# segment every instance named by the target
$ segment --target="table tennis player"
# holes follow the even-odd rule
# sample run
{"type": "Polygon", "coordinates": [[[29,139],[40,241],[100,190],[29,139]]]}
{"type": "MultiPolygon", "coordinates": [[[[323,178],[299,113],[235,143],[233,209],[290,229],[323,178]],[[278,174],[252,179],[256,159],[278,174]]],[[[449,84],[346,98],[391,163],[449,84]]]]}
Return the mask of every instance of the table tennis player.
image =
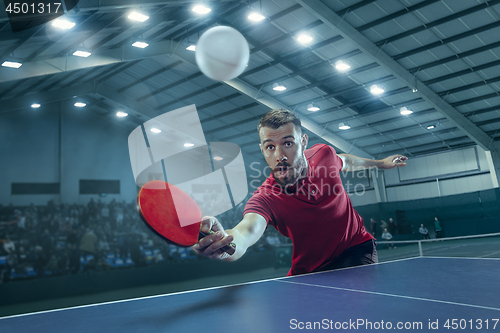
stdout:
{"type": "Polygon", "coordinates": [[[393,155],[380,160],[373,160],[346,154],[337,154],[332,146],[318,143],[307,150],[308,134],[302,133],[300,120],[296,114],[286,109],[273,109],[263,116],[258,125],[261,150],[272,173],[253,194],[246,204],[242,220],[232,229],[225,230],[215,217],[203,217],[201,227],[207,233],[210,229],[216,232],[201,239],[192,248],[200,255],[232,262],[243,256],[247,249],[261,237],[269,224],[274,227],[282,234],[290,238],[293,243],[292,265],[288,275],[294,275],[374,263],[378,261],[374,238],[370,233],[365,230],[363,220],[353,208],[350,200],[341,182],[340,171],[351,171],[372,168],[389,169],[406,165],[407,156],[393,155]],[[219,249],[231,242],[236,243],[236,251],[232,256],[219,249]]]}

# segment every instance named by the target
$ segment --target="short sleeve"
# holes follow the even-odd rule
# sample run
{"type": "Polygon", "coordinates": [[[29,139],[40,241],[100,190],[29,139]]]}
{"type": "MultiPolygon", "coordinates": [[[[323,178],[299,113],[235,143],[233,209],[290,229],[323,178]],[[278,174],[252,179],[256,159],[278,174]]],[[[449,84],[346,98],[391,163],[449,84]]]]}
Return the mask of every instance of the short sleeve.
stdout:
{"type": "Polygon", "coordinates": [[[328,147],[332,155],[333,165],[337,170],[341,171],[343,167],[343,161],[332,146],[324,145],[328,147]]]}
{"type": "Polygon", "coordinates": [[[243,214],[243,216],[249,213],[256,213],[264,217],[268,225],[274,225],[272,222],[272,213],[268,205],[258,192],[257,190],[252,197],[247,201],[243,214]]]}

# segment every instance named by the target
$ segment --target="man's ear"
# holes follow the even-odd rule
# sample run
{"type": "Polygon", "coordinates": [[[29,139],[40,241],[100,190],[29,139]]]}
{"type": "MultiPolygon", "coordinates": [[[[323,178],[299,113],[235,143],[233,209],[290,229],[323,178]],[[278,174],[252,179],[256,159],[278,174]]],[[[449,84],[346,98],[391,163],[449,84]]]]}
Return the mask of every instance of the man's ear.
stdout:
{"type": "Polygon", "coordinates": [[[302,133],[302,139],[301,141],[303,149],[306,149],[308,141],[308,135],[304,133],[303,135],[302,133]]]}
{"type": "Polygon", "coordinates": [[[263,154],[264,154],[263,151],[262,144],[259,144],[259,147],[262,153],[263,154]]]}

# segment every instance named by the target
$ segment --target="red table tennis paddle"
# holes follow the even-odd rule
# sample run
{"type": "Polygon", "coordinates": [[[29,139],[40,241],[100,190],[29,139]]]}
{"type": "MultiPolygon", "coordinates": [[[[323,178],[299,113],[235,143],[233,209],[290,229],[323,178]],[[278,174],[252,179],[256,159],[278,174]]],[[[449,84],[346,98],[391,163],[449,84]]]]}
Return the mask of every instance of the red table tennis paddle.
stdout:
{"type": "MultiPolygon", "coordinates": [[[[201,218],[202,216],[199,207],[193,199],[179,188],[164,181],[155,180],[147,183],[142,187],[138,195],[137,202],[137,207],[139,214],[148,227],[159,236],[169,243],[179,246],[188,247],[196,244],[198,240],[208,235],[200,230],[201,218]]],[[[221,249],[231,255],[235,252],[236,245],[233,242],[221,249]]],[[[215,233],[211,229],[210,233],[215,233]]]]}

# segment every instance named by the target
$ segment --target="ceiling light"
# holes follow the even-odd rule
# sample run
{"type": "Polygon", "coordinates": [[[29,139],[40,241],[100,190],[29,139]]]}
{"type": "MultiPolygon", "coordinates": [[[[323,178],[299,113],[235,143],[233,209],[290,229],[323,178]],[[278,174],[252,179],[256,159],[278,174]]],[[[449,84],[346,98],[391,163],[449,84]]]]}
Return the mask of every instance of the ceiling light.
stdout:
{"type": "Polygon", "coordinates": [[[200,14],[206,14],[210,12],[211,10],[211,9],[203,5],[195,5],[192,9],[192,11],[197,13],[200,14]]]}
{"type": "Polygon", "coordinates": [[[346,123],[339,123],[339,129],[344,130],[350,129],[350,126],[346,123]]]}
{"type": "Polygon", "coordinates": [[[140,13],[134,11],[127,17],[130,19],[136,21],[143,22],[149,19],[149,16],[144,15],[140,13]]]}
{"type": "Polygon", "coordinates": [[[122,118],[128,116],[128,113],[122,111],[118,111],[116,114],[117,117],[122,118]]]}
{"type": "Polygon", "coordinates": [[[261,14],[256,12],[252,12],[248,17],[248,19],[249,19],[256,22],[263,21],[261,20],[265,19],[265,16],[261,15],[261,14]]]}
{"type": "Polygon", "coordinates": [[[86,103],[81,102],[77,102],[73,105],[76,107],[85,107],[86,105],[86,103]]]}
{"type": "Polygon", "coordinates": [[[403,115],[408,115],[413,113],[413,111],[407,109],[406,107],[402,107],[400,110],[400,113],[403,115]]]}
{"type": "Polygon", "coordinates": [[[53,21],[52,26],[63,29],[70,29],[74,27],[75,25],[75,23],[62,19],[57,19],[53,21]]]}
{"type": "Polygon", "coordinates": [[[297,41],[303,44],[306,44],[312,41],[314,39],[309,35],[304,33],[297,36],[297,41]]]}
{"type": "Polygon", "coordinates": [[[149,44],[145,42],[137,41],[131,45],[138,48],[147,48],[145,47],[149,46],[149,44]]]}
{"type": "Polygon", "coordinates": [[[223,160],[223,158],[219,156],[214,156],[213,159],[217,161],[219,161],[223,160]]]}
{"type": "Polygon", "coordinates": [[[192,143],[186,143],[185,142],[184,147],[192,147],[195,145],[192,143]]]}
{"type": "Polygon", "coordinates": [[[371,93],[376,94],[374,95],[379,95],[383,93],[385,91],[381,88],[380,88],[376,85],[372,85],[370,88],[371,93]]]}
{"type": "Polygon", "coordinates": [[[433,129],[437,126],[433,125],[428,125],[427,128],[428,130],[433,129]]]}
{"type": "Polygon", "coordinates": [[[273,86],[273,90],[278,91],[282,91],[286,90],[286,88],[283,84],[279,83],[274,83],[273,86]]]}
{"type": "Polygon", "coordinates": [[[80,50],[78,50],[73,53],[74,56],[83,57],[87,57],[91,55],[91,52],[80,50]]]}
{"type": "Polygon", "coordinates": [[[195,51],[196,49],[196,45],[191,45],[186,48],[186,49],[190,51],[195,51]]]}
{"type": "Polygon", "coordinates": [[[335,68],[340,71],[345,71],[351,68],[350,67],[350,66],[342,61],[343,60],[340,60],[335,63],[335,68]]]}
{"type": "Polygon", "coordinates": [[[37,108],[41,107],[41,104],[35,103],[30,106],[33,108],[37,108]]]}
{"type": "Polygon", "coordinates": [[[2,64],[2,66],[7,67],[14,68],[18,68],[22,66],[22,63],[17,62],[5,61],[2,64]]]}
{"type": "Polygon", "coordinates": [[[156,134],[160,133],[162,131],[159,129],[155,128],[151,128],[150,131],[156,134]]]}
{"type": "Polygon", "coordinates": [[[320,109],[320,108],[316,106],[312,103],[308,105],[307,108],[308,111],[313,111],[311,112],[319,111],[320,109]]]}

